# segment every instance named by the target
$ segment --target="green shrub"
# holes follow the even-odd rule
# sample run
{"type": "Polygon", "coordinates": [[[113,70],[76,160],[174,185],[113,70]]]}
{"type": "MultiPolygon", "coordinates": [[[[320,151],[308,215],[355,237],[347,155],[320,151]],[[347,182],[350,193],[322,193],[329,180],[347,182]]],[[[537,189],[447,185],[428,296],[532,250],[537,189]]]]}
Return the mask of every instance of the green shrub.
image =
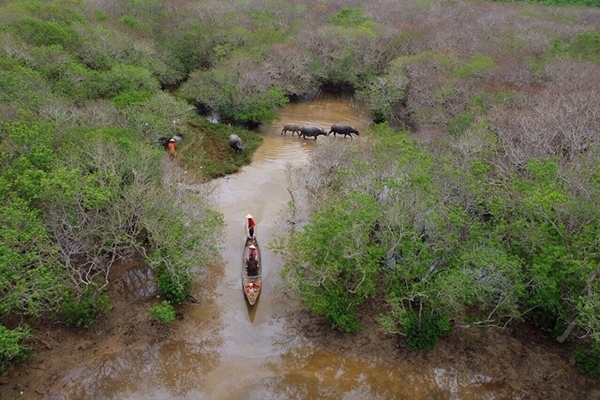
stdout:
{"type": "Polygon", "coordinates": [[[139,104],[149,100],[152,98],[152,93],[145,91],[135,91],[129,92],[122,93],[113,98],[111,102],[115,107],[120,108],[125,108],[130,106],[139,104]]]}
{"type": "Polygon", "coordinates": [[[52,103],[55,97],[49,84],[39,72],[28,68],[18,66],[13,64],[10,70],[5,70],[0,68],[0,103],[18,108],[30,109],[34,110],[43,105],[52,103]]]}
{"type": "Polygon", "coordinates": [[[60,77],[54,81],[53,86],[56,92],[60,93],[74,102],[81,102],[98,98],[104,95],[100,83],[101,73],[90,69],[78,62],[73,62],[61,66],[60,77]]]}
{"type": "Polygon", "coordinates": [[[326,293],[317,293],[305,296],[305,300],[312,311],[318,314],[322,314],[327,322],[334,328],[342,332],[358,332],[361,328],[361,324],[356,314],[356,309],[355,302],[341,286],[332,286],[330,291],[326,293]]]}
{"type": "Polygon", "coordinates": [[[451,330],[451,324],[447,317],[439,315],[433,315],[419,319],[416,315],[412,315],[405,323],[404,330],[406,337],[405,343],[406,347],[413,349],[424,350],[431,349],[435,347],[439,338],[448,334],[451,330]]]}
{"type": "MultiPolygon", "coordinates": [[[[283,90],[278,87],[273,87],[262,93],[256,93],[250,96],[246,96],[245,101],[234,105],[231,117],[235,120],[250,126],[258,125],[263,122],[270,123],[277,119],[278,115],[277,111],[289,102],[283,90]]],[[[222,114],[227,111],[220,108],[222,114]]]]}
{"type": "Polygon", "coordinates": [[[7,366],[13,363],[24,360],[31,351],[31,348],[24,343],[30,334],[30,329],[27,325],[23,325],[13,330],[11,330],[0,324],[0,373],[4,372],[7,366]]]}
{"type": "Polygon", "coordinates": [[[151,307],[150,313],[152,318],[162,322],[166,324],[176,319],[176,314],[174,308],[169,301],[164,300],[160,303],[156,304],[151,307]]]}
{"type": "Polygon", "coordinates": [[[288,254],[289,260],[286,264],[283,274],[285,280],[291,284],[304,301],[307,307],[316,314],[322,315],[335,328],[344,332],[358,331],[361,327],[356,313],[357,307],[374,295],[377,277],[384,254],[378,244],[370,242],[369,232],[380,214],[380,206],[372,197],[353,193],[345,199],[340,199],[325,209],[312,215],[310,223],[289,242],[288,254]]]}
{"type": "Polygon", "coordinates": [[[142,28],[142,24],[135,18],[127,15],[120,18],[120,22],[124,25],[131,28],[142,28]]]}
{"type": "Polygon", "coordinates": [[[459,136],[463,133],[470,127],[473,122],[473,116],[467,113],[462,113],[453,117],[448,124],[447,130],[451,135],[455,136],[459,136]]]}
{"type": "Polygon", "coordinates": [[[95,289],[88,286],[88,287],[79,298],[75,297],[72,293],[68,293],[65,298],[58,311],[59,315],[67,324],[79,327],[89,328],[95,322],[97,318],[111,309],[110,301],[108,295],[104,293],[97,293],[95,289]]]}
{"type": "Polygon", "coordinates": [[[89,91],[99,97],[112,98],[122,93],[131,92],[145,92],[156,93],[161,89],[158,81],[148,69],[122,64],[116,64],[108,71],[97,74],[93,80],[88,82],[89,91]]]}
{"type": "Polygon", "coordinates": [[[160,266],[157,270],[156,277],[159,291],[170,301],[176,304],[182,303],[189,293],[191,288],[192,279],[190,275],[182,274],[174,277],[165,266],[160,266]]]}
{"type": "Polygon", "coordinates": [[[192,27],[182,28],[176,29],[173,27],[169,30],[168,35],[165,39],[165,46],[176,60],[182,65],[184,72],[188,73],[204,65],[211,65],[215,56],[216,50],[220,45],[214,45],[211,40],[210,34],[206,31],[206,27],[196,22],[192,27]],[[190,48],[194,48],[193,52],[189,51],[190,48]]]}
{"type": "Polygon", "coordinates": [[[596,347],[594,348],[585,348],[581,347],[576,349],[573,356],[574,361],[579,369],[586,374],[592,375],[596,375],[600,374],[600,349],[596,347]]]}
{"type": "Polygon", "coordinates": [[[365,100],[376,122],[390,121],[397,111],[398,106],[407,100],[407,94],[408,80],[405,75],[400,71],[389,71],[383,76],[377,77],[371,81],[361,89],[356,92],[357,98],[365,100]]]}
{"type": "Polygon", "coordinates": [[[34,0],[21,0],[17,6],[22,7],[23,11],[44,21],[52,21],[60,23],[64,25],[68,25],[72,23],[81,23],[85,21],[82,13],[83,9],[83,3],[76,1],[56,1],[42,2],[34,0]]]}
{"type": "Polygon", "coordinates": [[[372,22],[362,9],[356,8],[347,8],[334,15],[329,18],[331,22],[336,25],[350,27],[355,27],[364,24],[372,23],[372,22]]]}
{"type": "Polygon", "coordinates": [[[600,7],[600,0],[490,0],[496,2],[519,3],[539,3],[548,5],[569,6],[579,6],[600,7]]]}
{"type": "Polygon", "coordinates": [[[17,36],[29,43],[38,46],[59,45],[66,49],[75,50],[79,45],[81,40],[76,31],[69,26],[53,21],[44,21],[34,18],[27,18],[16,21],[11,24],[11,28],[17,36]]]}
{"type": "Polygon", "coordinates": [[[494,59],[488,56],[482,55],[472,55],[466,62],[466,63],[459,67],[454,70],[454,74],[460,77],[466,78],[474,76],[481,72],[491,69],[497,65],[494,59]]]}
{"type": "Polygon", "coordinates": [[[577,36],[570,46],[568,51],[571,56],[575,58],[579,58],[597,62],[600,61],[600,34],[584,33],[577,36]]]}

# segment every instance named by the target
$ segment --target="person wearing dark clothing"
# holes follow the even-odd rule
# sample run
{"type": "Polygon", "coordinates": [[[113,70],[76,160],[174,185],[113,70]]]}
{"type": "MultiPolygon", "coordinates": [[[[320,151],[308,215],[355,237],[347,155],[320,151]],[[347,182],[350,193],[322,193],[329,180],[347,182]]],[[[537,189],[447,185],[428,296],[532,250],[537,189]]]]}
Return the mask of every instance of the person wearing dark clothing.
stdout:
{"type": "Polygon", "coordinates": [[[254,239],[255,224],[256,226],[255,220],[254,220],[252,215],[248,213],[246,217],[247,219],[248,237],[252,239],[253,237],[254,239]]]}

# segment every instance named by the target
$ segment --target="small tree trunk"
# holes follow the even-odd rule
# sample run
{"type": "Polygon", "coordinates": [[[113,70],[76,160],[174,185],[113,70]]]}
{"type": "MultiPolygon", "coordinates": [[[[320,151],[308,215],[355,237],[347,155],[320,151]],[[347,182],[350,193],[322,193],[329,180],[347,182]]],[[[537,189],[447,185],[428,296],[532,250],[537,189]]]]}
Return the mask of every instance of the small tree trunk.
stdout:
{"type": "Polygon", "coordinates": [[[560,337],[556,338],[559,343],[564,343],[568,338],[569,337],[573,330],[577,325],[577,318],[575,318],[568,326],[560,337]]]}

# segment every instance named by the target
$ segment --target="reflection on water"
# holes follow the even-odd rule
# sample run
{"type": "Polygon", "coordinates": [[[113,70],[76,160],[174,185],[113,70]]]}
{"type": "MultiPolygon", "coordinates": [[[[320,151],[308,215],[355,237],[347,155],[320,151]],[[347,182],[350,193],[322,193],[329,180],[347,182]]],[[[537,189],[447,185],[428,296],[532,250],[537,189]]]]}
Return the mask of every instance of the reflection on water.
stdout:
{"type": "Polygon", "coordinates": [[[157,292],[156,280],[152,270],[148,265],[142,264],[144,265],[133,267],[126,271],[123,278],[125,296],[127,300],[134,300],[149,297],[155,295],[157,292]]]}
{"type": "MultiPolygon", "coordinates": [[[[246,301],[248,316],[250,322],[254,322],[256,315],[256,313],[259,307],[261,296],[259,296],[256,301],[254,305],[251,305],[246,301]]],[[[245,302],[245,297],[244,300],[245,302]]]]}
{"type": "Polygon", "coordinates": [[[439,399],[514,399],[515,391],[492,382],[491,378],[480,375],[469,375],[443,369],[429,370],[421,370],[413,365],[383,365],[374,360],[365,360],[353,359],[341,356],[324,349],[315,349],[308,347],[298,347],[285,354],[280,361],[269,365],[273,377],[264,381],[270,393],[277,393],[280,399],[439,399]]]}
{"type": "Polygon", "coordinates": [[[216,341],[207,340],[199,342],[194,341],[174,340],[159,345],[155,345],[144,349],[138,349],[94,360],[92,365],[80,367],[70,371],[64,379],[66,388],[70,394],[69,398],[86,399],[116,399],[139,398],[156,398],[156,393],[163,393],[168,398],[185,397],[189,392],[196,391],[202,384],[205,376],[218,365],[219,361],[218,353],[214,350],[221,344],[216,341]]]}
{"type": "MultiPolygon", "coordinates": [[[[170,338],[143,349],[134,349],[91,360],[67,372],[56,385],[60,392],[48,394],[51,399],[399,399],[507,399],[520,398],[506,385],[496,383],[490,376],[470,375],[447,369],[422,369],[401,359],[391,364],[375,359],[352,359],[319,347],[284,330],[285,319],[292,301],[280,287],[281,260],[267,247],[283,227],[279,212],[290,199],[286,187],[285,164],[299,165],[306,162],[311,151],[321,143],[329,141],[349,145],[353,142],[348,138],[328,136],[305,140],[291,135],[280,135],[284,123],[319,126],[329,131],[331,124],[340,123],[356,127],[361,133],[369,128],[369,120],[362,111],[361,105],[350,97],[326,95],[307,103],[290,105],[282,113],[279,121],[261,126],[258,132],[263,136],[264,142],[254,155],[253,162],[238,173],[215,181],[214,200],[226,223],[221,254],[223,261],[214,265],[201,266],[192,293],[201,303],[184,307],[184,318],[170,338]],[[263,260],[263,289],[258,303],[250,308],[243,296],[241,284],[241,259],[245,230],[245,215],[251,212],[258,223],[256,230],[263,260]]],[[[149,272],[139,270],[125,276],[132,293],[147,293],[149,272]]]]}

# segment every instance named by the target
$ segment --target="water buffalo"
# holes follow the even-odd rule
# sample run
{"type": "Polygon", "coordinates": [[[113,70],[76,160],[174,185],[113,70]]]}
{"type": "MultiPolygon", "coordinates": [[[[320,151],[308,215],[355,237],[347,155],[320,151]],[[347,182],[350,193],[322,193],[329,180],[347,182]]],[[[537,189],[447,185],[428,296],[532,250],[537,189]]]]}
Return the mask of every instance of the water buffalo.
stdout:
{"type": "Polygon", "coordinates": [[[291,124],[285,124],[281,132],[281,135],[283,135],[287,133],[287,131],[291,131],[293,137],[294,133],[298,133],[299,136],[300,134],[301,128],[299,125],[291,124]]]}
{"type": "Polygon", "coordinates": [[[237,153],[242,153],[243,149],[244,149],[244,145],[241,139],[238,135],[232,134],[229,137],[229,144],[232,149],[237,153]]]}
{"type": "Polygon", "coordinates": [[[319,135],[327,135],[327,133],[324,129],[314,126],[303,126],[300,131],[299,136],[300,137],[301,136],[305,139],[308,137],[312,137],[316,140],[319,135]]]}
{"type": "Polygon", "coordinates": [[[354,128],[350,126],[346,125],[334,124],[331,128],[327,135],[333,133],[335,138],[336,134],[344,135],[344,138],[349,135],[352,140],[352,134],[359,135],[359,131],[354,128]]]}

